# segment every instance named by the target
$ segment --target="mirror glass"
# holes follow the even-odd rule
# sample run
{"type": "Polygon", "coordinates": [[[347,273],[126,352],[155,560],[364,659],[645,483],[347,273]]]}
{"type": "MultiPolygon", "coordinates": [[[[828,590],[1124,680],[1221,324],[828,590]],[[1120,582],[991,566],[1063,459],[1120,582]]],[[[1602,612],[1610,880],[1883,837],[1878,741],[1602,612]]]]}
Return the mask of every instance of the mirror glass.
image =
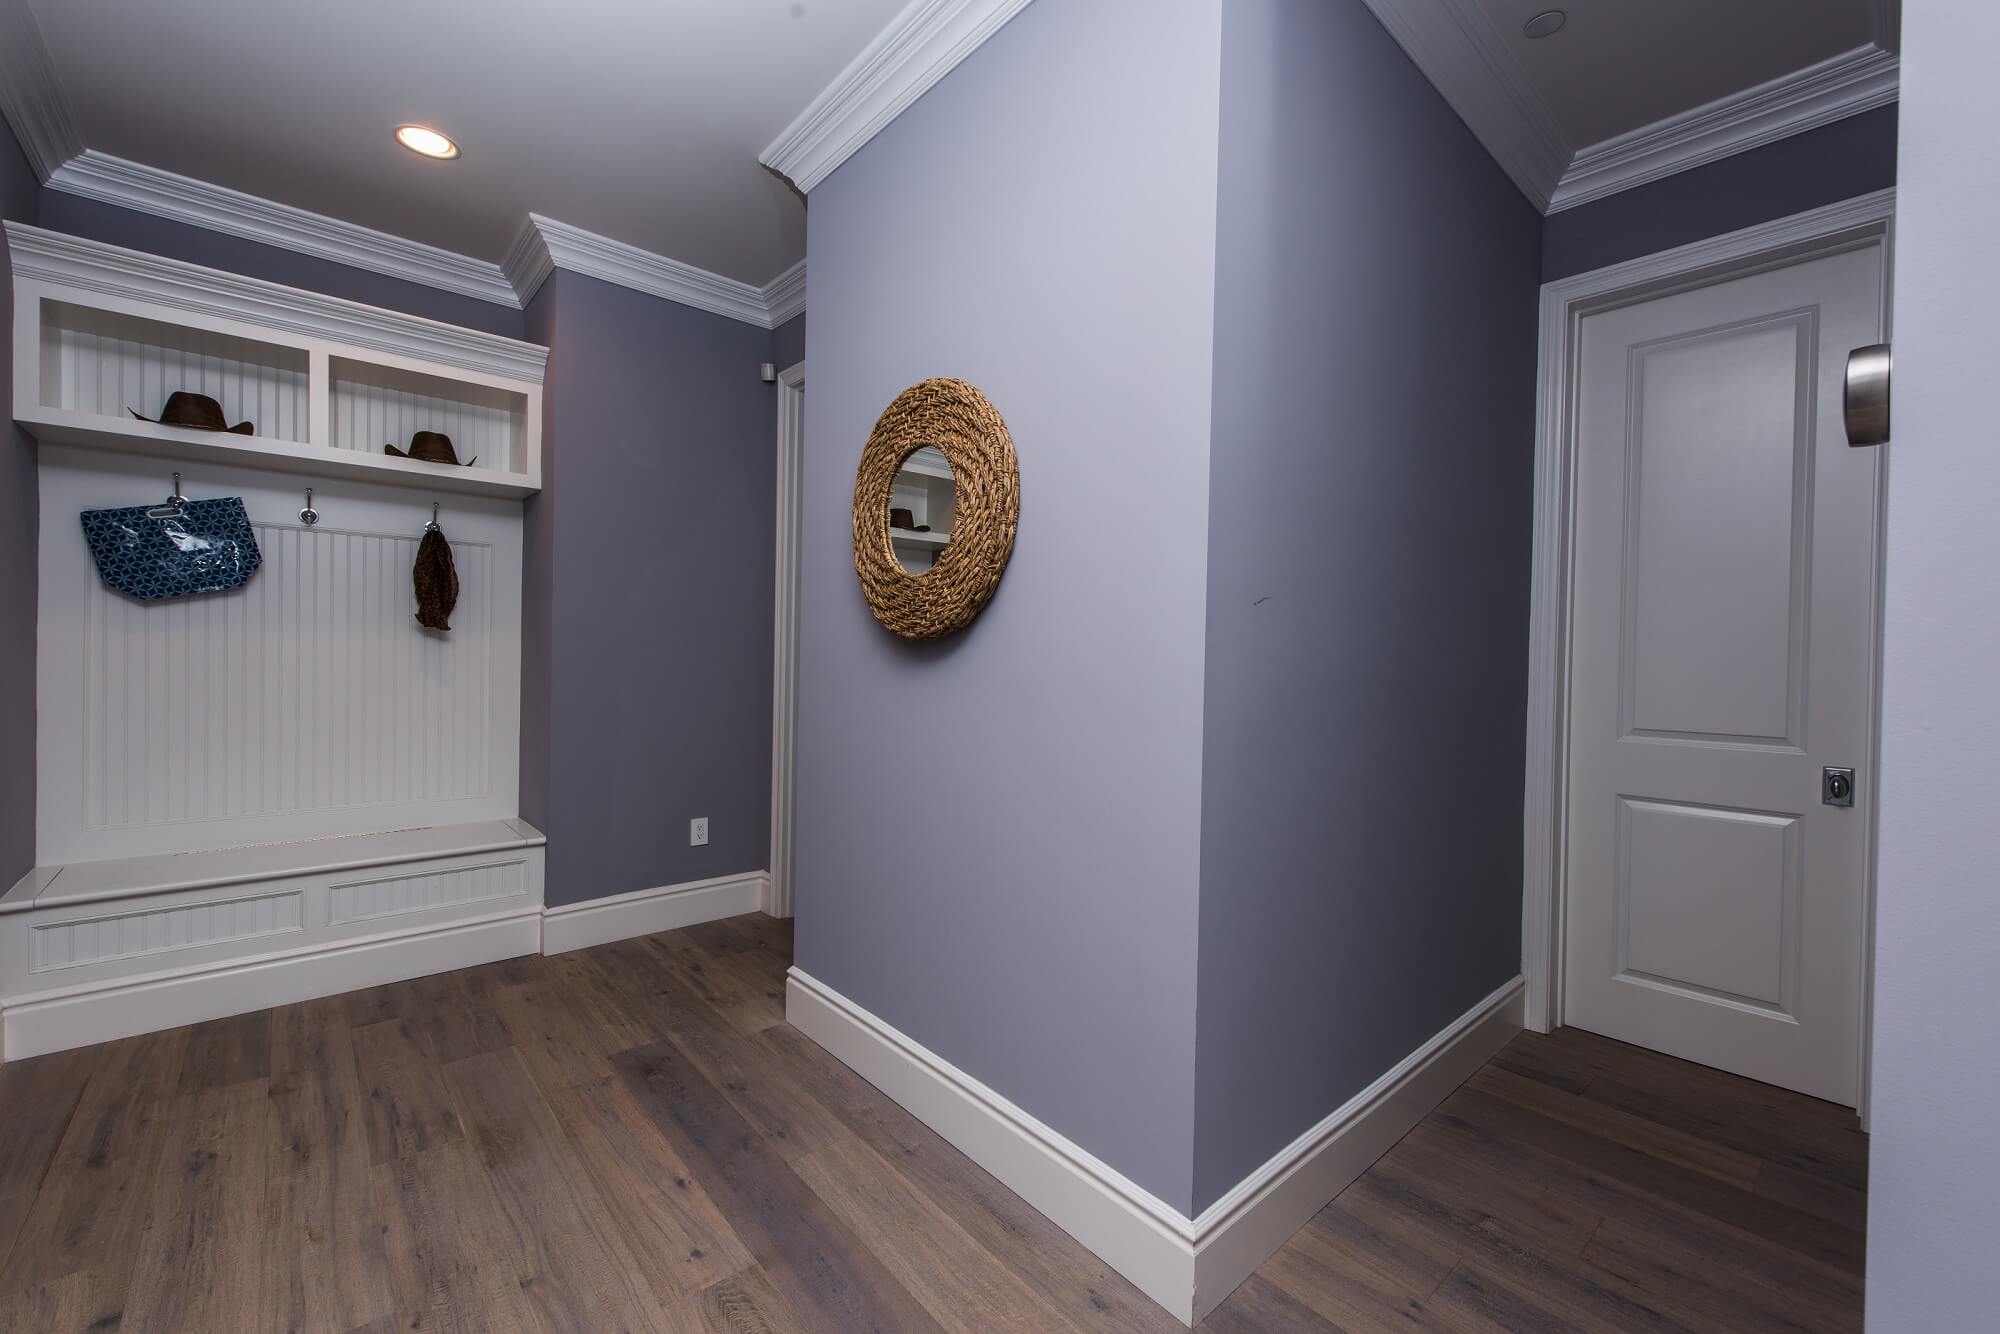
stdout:
{"type": "Polygon", "coordinates": [[[930,570],[949,541],[954,519],[955,480],[949,463],[937,448],[919,447],[901,462],[890,501],[890,528],[892,544],[899,561],[908,572],[920,575],[930,570]]]}

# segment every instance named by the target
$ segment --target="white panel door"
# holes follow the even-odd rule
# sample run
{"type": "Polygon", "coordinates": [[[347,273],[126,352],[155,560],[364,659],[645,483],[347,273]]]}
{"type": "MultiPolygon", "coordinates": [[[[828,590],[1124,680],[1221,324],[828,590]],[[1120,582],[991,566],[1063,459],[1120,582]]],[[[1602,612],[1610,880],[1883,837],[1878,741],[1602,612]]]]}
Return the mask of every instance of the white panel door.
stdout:
{"type": "Polygon", "coordinates": [[[1580,329],[1573,578],[1564,1022],[1851,1106],[1857,1099],[1875,623],[1879,451],[1847,448],[1839,408],[1846,352],[1881,337],[1881,249],[1872,245],[1588,316],[1580,329]],[[1851,810],[1821,804],[1822,766],[1857,768],[1859,799],[1851,810]]]}

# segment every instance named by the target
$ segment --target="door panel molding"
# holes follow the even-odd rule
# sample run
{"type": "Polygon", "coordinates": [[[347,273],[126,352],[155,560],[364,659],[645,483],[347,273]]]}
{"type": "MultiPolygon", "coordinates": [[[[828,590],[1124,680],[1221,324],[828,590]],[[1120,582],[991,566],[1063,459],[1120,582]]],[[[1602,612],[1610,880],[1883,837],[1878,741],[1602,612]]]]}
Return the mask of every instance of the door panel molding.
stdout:
{"type": "MultiPolygon", "coordinates": [[[[1523,968],[1527,1027],[1544,1032],[1563,1022],[1562,951],[1564,936],[1570,637],[1577,401],[1581,323],[1586,317],[1721,281],[1870,246],[1884,250],[1882,310],[1887,333],[1895,193],[1886,190],[1544,285],[1541,304],[1529,678],[1523,822],[1523,968]]],[[[1863,983],[1860,1032],[1862,1116],[1867,1114],[1874,902],[1874,813],[1870,783],[1866,844],[1867,872],[1862,935],[1863,983]]],[[[1744,744],[1749,738],[1710,738],[1705,744],[1744,744]]],[[[1876,597],[1874,640],[1879,657],[1880,607],[1876,597]]],[[[1879,695],[1879,675],[1872,672],[1871,689],[1879,695]]]]}
{"type": "Polygon", "coordinates": [[[1814,373],[1812,362],[1818,339],[1816,311],[1806,310],[1723,324],[1632,346],[1628,362],[1629,416],[1626,426],[1625,542],[1619,692],[1619,735],[1705,743],[1719,742],[1794,750],[1804,748],[1806,647],[1809,635],[1810,552],[1814,373]],[[1786,334],[1796,374],[1791,406],[1793,442],[1787,486],[1791,496],[1790,560],[1785,591],[1788,603],[1780,700],[1766,700],[1753,712],[1778,730],[1700,726],[1685,716],[1683,726],[1666,726],[1660,712],[1675,712],[1674,702],[1648,696],[1641,678],[1649,647],[1671,653],[1686,627],[1668,625],[1664,634],[1650,633],[1639,617],[1649,604],[1647,566],[1655,524],[1647,519],[1652,492],[1669,481],[1691,481],[1685,462],[1665,457],[1666,438],[1655,443],[1647,419],[1647,384],[1657,362],[1669,357],[1692,359],[1705,352],[1723,353],[1725,340],[1754,340],[1759,335],[1786,334]]]}

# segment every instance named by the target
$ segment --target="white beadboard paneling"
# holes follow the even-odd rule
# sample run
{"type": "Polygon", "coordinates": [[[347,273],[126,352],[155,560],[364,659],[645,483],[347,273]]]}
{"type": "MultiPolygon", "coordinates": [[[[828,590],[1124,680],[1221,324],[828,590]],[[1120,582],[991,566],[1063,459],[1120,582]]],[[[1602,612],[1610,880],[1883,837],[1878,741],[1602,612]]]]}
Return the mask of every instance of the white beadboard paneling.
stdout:
{"type": "Polygon", "coordinates": [[[488,710],[492,548],[454,540],[453,555],[462,588],[449,635],[423,633],[414,621],[411,570],[421,538],[306,526],[254,523],[263,567],[242,590],[211,596],[140,603],[93,579],[86,593],[84,798],[87,830],[410,801],[451,801],[490,795],[493,781],[485,731],[477,722],[488,710]]]}
{"type": "Polygon", "coordinates": [[[379,456],[389,443],[407,451],[414,431],[439,431],[451,437],[459,462],[506,471],[520,471],[521,438],[525,428],[526,394],[438,378],[336,357],[332,359],[330,445],[379,456]]]}
{"type": "Polygon", "coordinates": [[[79,966],[301,931],[304,926],[304,893],[294,891],[91,916],[32,926],[31,969],[38,973],[79,966]]]}
{"type": "Polygon", "coordinates": [[[334,924],[374,919],[517,896],[526,892],[529,883],[525,857],[439,871],[421,871],[332,885],[329,890],[329,921],[334,924]]]}
{"type": "Polygon", "coordinates": [[[159,461],[44,445],[42,456],[38,862],[70,862],[500,818],[517,812],[520,524],[512,502],[445,496],[440,520],[453,550],[461,590],[449,633],[426,632],[415,621],[411,572],[432,498],[421,491],[345,483],[317,488],[318,527],[298,523],[303,487],[249,470],[186,466],[182,488],[190,497],[243,496],[264,561],[246,587],[228,593],[142,604],[99,581],[74,514],[87,508],[157,502],[168,484],[159,461]]]}
{"type": "Polygon", "coordinates": [[[125,314],[50,301],[42,330],[42,406],[128,419],[128,409],[156,417],[171,392],[183,390],[207,395],[219,401],[231,425],[250,420],[258,436],[294,442],[308,439],[307,356],[305,350],[219,333],[178,327],[125,314]]]}

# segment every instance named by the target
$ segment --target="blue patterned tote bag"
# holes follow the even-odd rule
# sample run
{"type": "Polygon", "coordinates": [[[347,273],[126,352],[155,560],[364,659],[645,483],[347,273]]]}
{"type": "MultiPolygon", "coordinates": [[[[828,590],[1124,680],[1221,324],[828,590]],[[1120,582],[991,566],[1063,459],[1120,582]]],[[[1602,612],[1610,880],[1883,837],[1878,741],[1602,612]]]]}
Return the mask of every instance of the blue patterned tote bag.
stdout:
{"type": "Polygon", "coordinates": [[[163,505],[85,511],[79,516],[98,571],[105,584],[136,599],[155,600],[227,591],[243,586],[261,565],[261,557],[240,496],[190,502],[176,495],[163,505]]]}

